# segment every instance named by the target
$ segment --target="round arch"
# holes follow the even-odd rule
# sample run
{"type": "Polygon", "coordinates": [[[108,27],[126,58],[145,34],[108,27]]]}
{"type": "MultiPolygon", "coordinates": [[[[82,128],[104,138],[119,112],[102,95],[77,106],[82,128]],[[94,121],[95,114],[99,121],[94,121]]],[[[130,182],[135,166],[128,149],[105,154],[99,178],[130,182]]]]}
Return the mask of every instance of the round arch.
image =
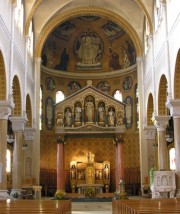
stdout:
{"type": "Polygon", "coordinates": [[[4,60],[1,50],[0,53],[0,100],[6,100],[7,95],[6,86],[6,74],[5,69],[4,60]]]}
{"type": "Polygon", "coordinates": [[[26,96],[26,110],[27,118],[26,127],[32,127],[32,111],[31,100],[29,94],[26,96]]]}
{"type": "Polygon", "coordinates": [[[180,99],[180,86],[179,88],[180,82],[180,51],[179,49],[177,56],[175,68],[174,83],[174,99],[180,99]]]}
{"type": "Polygon", "coordinates": [[[86,15],[100,16],[105,17],[116,23],[122,27],[127,33],[131,39],[133,43],[136,50],[137,56],[142,56],[143,52],[143,48],[140,40],[136,32],[127,21],[123,18],[116,14],[111,11],[99,8],[85,8],[74,9],[64,13],[57,16],[46,24],[46,25],[42,31],[37,39],[35,49],[35,57],[41,57],[41,52],[45,41],[52,30],[61,23],[62,23],[70,18],[86,15]]]}
{"type": "Polygon", "coordinates": [[[22,110],[21,94],[20,85],[18,77],[15,75],[13,79],[13,102],[14,100],[15,107],[13,111],[13,116],[21,116],[22,110]]]}
{"type": "Polygon", "coordinates": [[[160,79],[159,87],[158,100],[158,115],[167,115],[167,109],[166,105],[167,97],[167,80],[165,75],[163,74],[160,79]]]}
{"type": "Polygon", "coordinates": [[[154,109],[154,105],[152,93],[150,93],[148,97],[147,112],[147,125],[150,126],[154,125],[152,120],[151,119],[153,115],[154,109]]]}

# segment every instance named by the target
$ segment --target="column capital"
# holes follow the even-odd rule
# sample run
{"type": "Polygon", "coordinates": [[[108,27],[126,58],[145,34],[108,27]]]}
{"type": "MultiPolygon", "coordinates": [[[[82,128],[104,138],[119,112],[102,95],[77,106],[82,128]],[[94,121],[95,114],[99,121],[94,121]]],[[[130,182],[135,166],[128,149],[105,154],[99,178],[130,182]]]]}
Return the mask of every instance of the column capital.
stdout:
{"type": "Polygon", "coordinates": [[[169,121],[170,117],[171,116],[153,116],[152,119],[153,122],[158,131],[165,131],[169,121]]]}
{"type": "Polygon", "coordinates": [[[173,117],[176,116],[180,116],[180,99],[169,99],[166,103],[167,108],[169,108],[171,116],[173,117]]]}
{"type": "Polygon", "coordinates": [[[11,113],[11,111],[14,107],[14,104],[12,100],[3,100],[5,101],[0,101],[0,119],[6,119],[6,121],[11,113]]]}
{"type": "Polygon", "coordinates": [[[24,140],[27,141],[33,141],[35,136],[35,130],[36,132],[35,128],[24,128],[23,134],[24,136],[24,140]]]}
{"type": "Polygon", "coordinates": [[[35,59],[35,63],[38,64],[40,64],[42,60],[41,57],[36,57],[35,59]]]}
{"type": "Polygon", "coordinates": [[[154,126],[145,126],[144,128],[145,136],[146,140],[155,140],[156,132],[156,127],[154,126]]]}
{"type": "Polygon", "coordinates": [[[120,143],[120,144],[124,143],[124,134],[115,134],[115,136],[113,140],[114,141],[116,145],[120,143]]]}
{"type": "Polygon", "coordinates": [[[65,142],[65,136],[63,135],[59,135],[56,140],[57,144],[64,144],[65,142]]]}
{"type": "Polygon", "coordinates": [[[13,132],[17,132],[24,131],[24,129],[27,119],[24,115],[23,117],[9,117],[9,118],[12,123],[12,128],[13,132]]]}

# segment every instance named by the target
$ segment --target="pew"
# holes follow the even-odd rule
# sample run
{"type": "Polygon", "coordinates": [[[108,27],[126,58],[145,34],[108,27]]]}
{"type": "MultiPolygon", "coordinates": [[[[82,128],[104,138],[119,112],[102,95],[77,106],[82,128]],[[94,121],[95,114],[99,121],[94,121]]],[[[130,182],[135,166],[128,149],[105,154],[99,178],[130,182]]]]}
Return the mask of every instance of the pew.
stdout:
{"type": "Polygon", "coordinates": [[[6,214],[10,213],[21,214],[36,214],[41,213],[50,214],[70,214],[71,212],[71,200],[11,200],[7,199],[9,200],[0,200],[0,214],[6,214]]]}
{"type": "Polygon", "coordinates": [[[142,199],[132,200],[134,199],[128,200],[113,200],[112,203],[112,213],[115,214],[155,214],[153,213],[160,214],[179,214],[180,212],[180,198],[173,198],[171,199],[165,198],[161,199],[142,199]]]}

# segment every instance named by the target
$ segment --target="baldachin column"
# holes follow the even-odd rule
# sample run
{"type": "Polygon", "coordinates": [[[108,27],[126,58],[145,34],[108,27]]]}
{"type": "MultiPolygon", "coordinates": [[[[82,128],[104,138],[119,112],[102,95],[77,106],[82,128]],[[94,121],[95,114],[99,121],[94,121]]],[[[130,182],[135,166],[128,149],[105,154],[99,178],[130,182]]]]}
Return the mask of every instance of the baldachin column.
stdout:
{"type": "Polygon", "coordinates": [[[116,138],[116,151],[117,149],[116,154],[117,154],[116,161],[117,161],[116,164],[117,171],[115,172],[117,173],[116,176],[116,190],[120,189],[119,188],[119,185],[120,179],[123,180],[124,180],[124,168],[123,153],[123,146],[124,140],[123,136],[119,135],[117,135],[116,138]]]}
{"type": "Polygon", "coordinates": [[[61,190],[65,191],[65,178],[64,161],[64,136],[62,137],[58,137],[57,142],[57,190],[61,190]]]}

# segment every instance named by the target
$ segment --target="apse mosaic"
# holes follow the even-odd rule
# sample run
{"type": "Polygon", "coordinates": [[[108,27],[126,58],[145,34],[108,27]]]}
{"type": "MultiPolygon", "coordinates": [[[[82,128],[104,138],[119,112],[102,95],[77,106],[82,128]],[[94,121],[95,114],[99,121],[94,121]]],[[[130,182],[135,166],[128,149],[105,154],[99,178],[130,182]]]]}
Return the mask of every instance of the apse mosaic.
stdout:
{"type": "Polygon", "coordinates": [[[47,39],[44,45],[42,52],[42,65],[46,66],[46,67],[60,71],[79,72],[87,71],[94,72],[104,72],[117,70],[121,69],[126,68],[136,63],[136,52],[132,41],[126,32],[117,24],[106,18],[99,17],[95,16],[79,16],[81,17],[74,18],[62,23],[55,29],[51,33],[47,39]]]}

